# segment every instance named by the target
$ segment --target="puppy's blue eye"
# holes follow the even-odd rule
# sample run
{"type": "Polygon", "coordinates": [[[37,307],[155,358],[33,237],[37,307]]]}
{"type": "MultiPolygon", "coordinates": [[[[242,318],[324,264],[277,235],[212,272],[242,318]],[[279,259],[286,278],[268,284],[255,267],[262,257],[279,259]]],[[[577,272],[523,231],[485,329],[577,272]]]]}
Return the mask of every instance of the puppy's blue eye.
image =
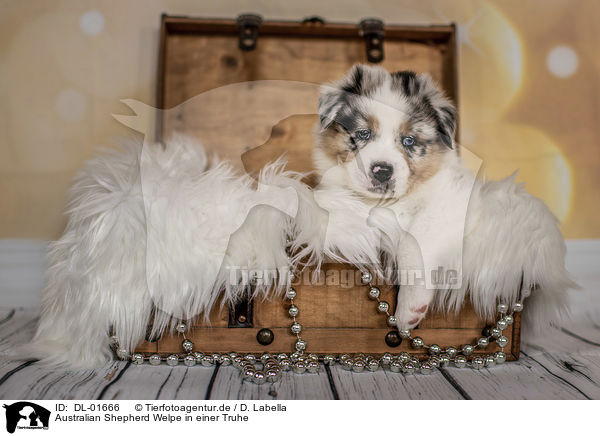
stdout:
{"type": "Polygon", "coordinates": [[[370,139],[371,135],[371,131],[368,129],[362,129],[355,132],[357,138],[364,141],[370,139]]]}
{"type": "Polygon", "coordinates": [[[411,147],[411,146],[415,145],[415,138],[412,136],[403,136],[402,139],[402,144],[407,147],[411,147]]]}

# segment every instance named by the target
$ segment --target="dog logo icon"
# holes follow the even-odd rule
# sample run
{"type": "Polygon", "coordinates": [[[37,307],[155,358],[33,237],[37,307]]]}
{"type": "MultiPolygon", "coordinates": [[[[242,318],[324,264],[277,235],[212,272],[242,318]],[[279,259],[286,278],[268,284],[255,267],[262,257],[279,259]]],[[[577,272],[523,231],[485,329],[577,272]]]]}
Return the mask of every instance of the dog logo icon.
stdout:
{"type": "Polygon", "coordinates": [[[9,433],[14,433],[16,429],[48,429],[51,412],[45,408],[34,403],[22,401],[8,405],[4,405],[6,416],[6,428],[9,433]]]}

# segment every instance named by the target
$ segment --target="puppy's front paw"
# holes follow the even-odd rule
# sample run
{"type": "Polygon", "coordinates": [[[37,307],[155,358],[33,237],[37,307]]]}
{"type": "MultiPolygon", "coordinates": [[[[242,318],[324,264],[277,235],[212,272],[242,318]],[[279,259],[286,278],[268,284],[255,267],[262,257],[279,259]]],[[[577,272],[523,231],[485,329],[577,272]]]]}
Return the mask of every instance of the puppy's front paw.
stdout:
{"type": "Polygon", "coordinates": [[[398,329],[403,330],[410,330],[416,327],[426,315],[428,308],[428,304],[424,304],[419,306],[412,306],[406,305],[403,307],[399,306],[396,312],[396,317],[398,329]]]}

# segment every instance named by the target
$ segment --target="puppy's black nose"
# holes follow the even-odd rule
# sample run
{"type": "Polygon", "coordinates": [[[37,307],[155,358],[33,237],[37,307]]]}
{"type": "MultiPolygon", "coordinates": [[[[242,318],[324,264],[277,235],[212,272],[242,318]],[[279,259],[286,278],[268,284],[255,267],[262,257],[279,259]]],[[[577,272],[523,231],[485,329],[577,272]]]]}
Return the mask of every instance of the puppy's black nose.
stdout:
{"type": "Polygon", "coordinates": [[[383,162],[375,162],[371,167],[371,176],[379,182],[382,183],[388,182],[391,178],[393,173],[393,168],[390,164],[383,162]]]}

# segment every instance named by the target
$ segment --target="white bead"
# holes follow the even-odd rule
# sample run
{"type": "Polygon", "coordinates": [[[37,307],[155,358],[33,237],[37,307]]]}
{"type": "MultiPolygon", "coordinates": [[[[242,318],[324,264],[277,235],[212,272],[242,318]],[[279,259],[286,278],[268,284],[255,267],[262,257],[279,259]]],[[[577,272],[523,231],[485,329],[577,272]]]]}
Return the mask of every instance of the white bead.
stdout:
{"type": "Polygon", "coordinates": [[[293,288],[291,288],[287,290],[286,295],[287,298],[290,299],[290,300],[295,298],[297,294],[296,290],[293,288]]]}
{"type": "Polygon", "coordinates": [[[299,312],[299,310],[297,306],[293,305],[291,305],[288,310],[288,312],[291,317],[295,317],[298,316],[299,312]]]}
{"type": "Polygon", "coordinates": [[[523,309],[523,304],[519,302],[518,302],[513,305],[513,311],[516,312],[521,312],[523,309]]]}
{"type": "Polygon", "coordinates": [[[186,355],[184,359],[184,365],[189,367],[194,366],[195,366],[197,362],[194,356],[192,355],[186,355]]]}
{"type": "Polygon", "coordinates": [[[135,364],[143,364],[144,360],[144,356],[143,355],[139,353],[135,353],[132,357],[132,362],[135,364]]]}
{"type": "Polygon", "coordinates": [[[478,356],[475,357],[474,356],[471,362],[473,368],[476,369],[482,369],[484,366],[484,359],[478,356]]]}
{"type": "Polygon", "coordinates": [[[498,352],[494,353],[494,357],[496,361],[496,363],[504,363],[506,360],[506,355],[505,353],[501,351],[496,351],[498,352]]]}
{"type": "Polygon", "coordinates": [[[412,339],[411,344],[414,348],[421,348],[424,346],[424,342],[422,338],[418,337],[416,337],[412,339]]]}
{"type": "Polygon", "coordinates": [[[462,349],[462,353],[466,356],[468,356],[472,354],[474,350],[474,348],[472,345],[468,344],[465,344],[462,349]]]}
{"type": "Polygon", "coordinates": [[[489,344],[489,340],[485,337],[480,337],[479,339],[478,337],[477,345],[481,348],[486,348],[489,344]]]}
{"type": "Polygon", "coordinates": [[[161,358],[158,354],[154,354],[149,357],[149,363],[152,365],[160,365],[161,362],[161,358]]]}
{"type": "Polygon", "coordinates": [[[486,367],[490,367],[495,366],[496,362],[496,361],[494,357],[495,356],[489,355],[485,357],[485,365],[486,367]]]}
{"type": "Polygon", "coordinates": [[[457,355],[454,360],[454,363],[457,368],[463,368],[465,367],[467,362],[467,358],[465,356],[461,355],[457,355]]]}
{"type": "Polygon", "coordinates": [[[361,274],[361,280],[363,285],[365,285],[372,281],[372,275],[370,272],[366,271],[361,274]]]}
{"type": "Polygon", "coordinates": [[[406,339],[410,337],[410,335],[411,335],[409,330],[399,330],[399,334],[401,338],[406,339]]]}
{"type": "Polygon", "coordinates": [[[497,311],[502,314],[506,313],[508,309],[508,307],[507,305],[503,303],[499,303],[497,306],[497,311]]]}
{"type": "Polygon", "coordinates": [[[300,324],[298,323],[293,323],[291,327],[291,329],[292,333],[297,334],[301,332],[302,328],[300,324]]]}
{"type": "Polygon", "coordinates": [[[380,294],[380,289],[374,286],[369,289],[369,293],[368,294],[370,299],[376,300],[379,298],[380,294]]]}
{"type": "Polygon", "coordinates": [[[176,327],[176,331],[180,333],[184,333],[186,331],[186,327],[187,328],[185,323],[179,323],[176,327]]]}
{"type": "Polygon", "coordinates": [[[178,356],[173,354],[168,356],[166,361],[168,366],[174,366],[178,365],[179,361],[178,356]]]}
{"type": "Polygon", "coordinates": [[[395,327],[397,324],[397,320],[396,316],[392,315],[389,315],[387,321],[388,326],[393,327],[395,327]]]}
{"type": "Polygon", "coordinates": [[[192,341],[185,339],[182,343],[182,347],[185,352],[191,352],[193,349],[194,343],[193,345],[192,341]]]}
{"type": "Polygon", "coordinates": [[[389,303],[388,303],[385,301],[380,301],[378,304],[377,310],[381,313],[386,313],[389,309],[389,303]]]}
{"type": "Polygon", "coordinates": [[[506,346],[508,343],[508,338],[505,336],[501,336],[495,340],[498,346],[502,348],[506,346]]]}

